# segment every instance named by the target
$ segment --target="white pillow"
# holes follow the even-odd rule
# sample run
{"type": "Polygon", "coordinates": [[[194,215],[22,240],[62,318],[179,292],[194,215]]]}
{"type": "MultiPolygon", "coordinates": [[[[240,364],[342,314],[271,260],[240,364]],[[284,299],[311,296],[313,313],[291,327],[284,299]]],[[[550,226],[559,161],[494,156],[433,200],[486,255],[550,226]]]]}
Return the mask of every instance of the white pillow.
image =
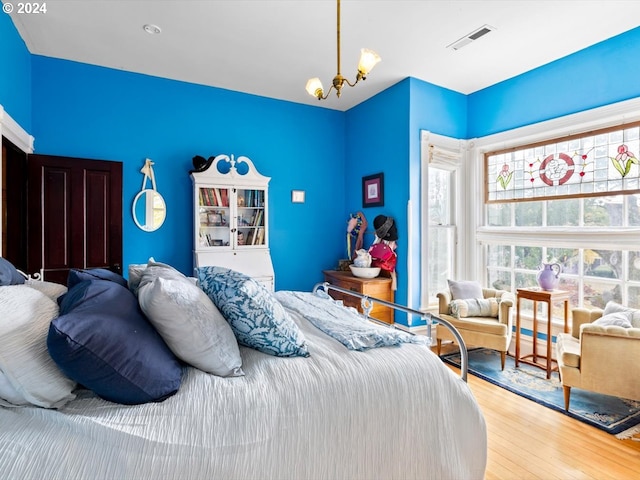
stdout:
{"type": "Polygon", "coordinates": [[[604,315],[591,323],[594,325],[605,326],[609,326],[613,325],[625,328],[631,328],[631,324],[630,320],[631,314],[623,312],[617,312],[604,315]]]}
{"type": "Polygon", "coordinates": [[[0,398],[4,399],[4,404],[19,405],[29,404],[49,408],[59,408],[75,397],[71,392],[77,384],[63,374],[52,359],[47,350],[47,338],[50,321],[58,315],[58,304],[43,293],[29,286],[21,285],[0,287],[0,371],[4,379],[0,384],[0,398]]]}
{"type": "Polygon", "coordinates": [[[245,375],[241,368],[242,363],[236,338],[229,324],[206,294],[188,278],[173,268],[165,265],[150,263],[143,272],[138,289],[138,300],[142,310],[175,355],[182,360],[206,372],[225,377],[245,375]]]}
{"type": "Polygon", "coordinates": [[[483,299],[483,294],[481,285],[477,282],[473,281],[459,281],[447,280],[452,297],[453,300],[460,299],[483,299]]]}
{"type": "MultiPolygon", "coordinates": [[[[138,295],[138,290],[140,281],[143,273],[147,266],[147,264],[130,264],[128,267],[128,287],[131,292],[136,296],[138,295]]],[[[148,261],[154,261],[153,256],[148,261]]]]}
{"type": "Polygon", "coordinates": [[[603,313],[603,317],[613,313],[625,313],[629,315],[629,320],[632,327],[636,328],[640,328],[640,309],[634,309],[627,307],[621,305],[613,301],[609,301],[606,305],[603,313]]]}
{"type": "Polygon", "coordinates": [[[64,285],[46,281],[41,281],[30,279],[26,280],[25,284],[35,289],[40,291],[50,298],[55,301],[59,297],[64,294],[68,291],[67,287],[64,285]]]}
{"type": "Polygon", "coordinates": [[[0,373],[0,405],[8,407],[12,407],[19,406],[28,405],[29,403],[20,392],[15,389],[9,380],[1,370],[0,373]]]}
{"type": "Polygon", "coordinates": [[[499,309],[499,305],[498,300],[494,297],[485,299],[481,298],[461,300],[452,300],[450,304],[450,313],[457,318],[474,317],[498,317],[499,309]]]}

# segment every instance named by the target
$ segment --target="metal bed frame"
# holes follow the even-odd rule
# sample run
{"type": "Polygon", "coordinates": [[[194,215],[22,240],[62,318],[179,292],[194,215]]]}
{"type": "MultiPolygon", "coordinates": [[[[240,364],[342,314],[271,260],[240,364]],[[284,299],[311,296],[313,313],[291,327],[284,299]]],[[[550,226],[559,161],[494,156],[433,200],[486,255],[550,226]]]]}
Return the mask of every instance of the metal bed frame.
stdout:
{"type": "Polygon", "coordinates": [[[432,326],[434,322],[444,326],[450,330],[459,345],[461,358],[460,372],[460,376],[463,381],[467,383],[468,359],[468,353],[465,342],[456,328],[449,321],[427,313],[412,309],[402,305],[375,298],[334,285],[328,282],[320,282],[313,287],[312,292],[322,289],[326,293],[333,290],[356,297],[361,299],[361,305],[365,316],[368,320],[390,328],[397,328],[395,325],[382,322],[369,316],[374,302],[409,314],[418,316],[426,322],[427,328],[427,336],[431,345],[432,343],[432,326]]]}

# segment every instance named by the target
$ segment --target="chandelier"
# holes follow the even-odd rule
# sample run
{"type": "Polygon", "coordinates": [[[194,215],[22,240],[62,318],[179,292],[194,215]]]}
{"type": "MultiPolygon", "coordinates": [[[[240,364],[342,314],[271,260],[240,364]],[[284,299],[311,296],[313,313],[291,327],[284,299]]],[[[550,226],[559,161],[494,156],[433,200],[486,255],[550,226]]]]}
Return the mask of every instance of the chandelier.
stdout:
{"type": "Polygon", "coordinates": [[[333,80],[331,86],[325,95],[320,79],[316,77],[308,80],[306,86],[306,91],[311,95],[315,97],[319,100],[324,100],[328,97],[332,89],[335,89],[338,98],[341,94],[341,90],[345,83],[351,87],[355,86],[360,80],[365,80],[368,74],[381,59],[379,55],[375,52],[366,48],[361,49],[361,54],[358,66],[358,70],[355,81],[352,83],[341,75],[340,70],[340,56],[341,52],[340,43],[340,0],[337,0],[337,73],[333,80]]]}

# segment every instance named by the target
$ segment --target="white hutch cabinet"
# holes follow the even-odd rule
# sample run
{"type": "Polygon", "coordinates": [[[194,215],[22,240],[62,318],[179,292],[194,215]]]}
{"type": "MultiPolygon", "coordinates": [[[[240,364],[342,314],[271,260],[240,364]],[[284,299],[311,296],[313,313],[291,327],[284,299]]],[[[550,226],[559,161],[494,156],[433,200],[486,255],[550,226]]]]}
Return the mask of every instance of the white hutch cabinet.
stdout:
{"type": "Polygon", "coordinates": [[[219,155],[210,159],[200,168],[190,172],[194,188],[194,266],[220,266],[239,271],[256,279],[270,290],[274,290],[274,272],[269,250],[268,235],[268,185],[270,178],[260,174],[249,158],[242,156],[236,158],[232,155],[219,155]]]}

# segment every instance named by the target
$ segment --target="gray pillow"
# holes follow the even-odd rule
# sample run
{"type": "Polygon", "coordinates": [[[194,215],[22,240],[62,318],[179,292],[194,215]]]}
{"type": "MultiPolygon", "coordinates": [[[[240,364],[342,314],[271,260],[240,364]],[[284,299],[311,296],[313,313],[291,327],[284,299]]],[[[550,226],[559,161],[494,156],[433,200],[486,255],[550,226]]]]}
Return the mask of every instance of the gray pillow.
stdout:
{"type": "Polygon", "coordinates": [[[231,327],[207,295],[187,277],[170,266],[150,261],[141,277],[138,290],[138,301],[142,310],[175,355],[185,362],[203,371],[224,377],[245,375],[241,368],[242,362],[237,341],[231,327]]]}
{"type": "Polygon", "coordinates": [[[143,273],[147,266],[147,264],[130,264],[128,267],[128,286],[130,291],[137,297],[138,293],[139,284],[143,273]]]}
{"type": "Polygon", "coordinates": [[[50,298],[55,301],[61,296],[66,293],[67,293],[68,289],[65,285],[60,284],[51,282],[30,279],[25,282],[25,285],[40,291],[50,298]]]}
{"type": "Polygon", "coordinates": [[[477,282],[473,281],[459,281],[447,280],[452,297],[453,300],[462,299],[483,299],[483,294],[481,285],[477,282]]]}

